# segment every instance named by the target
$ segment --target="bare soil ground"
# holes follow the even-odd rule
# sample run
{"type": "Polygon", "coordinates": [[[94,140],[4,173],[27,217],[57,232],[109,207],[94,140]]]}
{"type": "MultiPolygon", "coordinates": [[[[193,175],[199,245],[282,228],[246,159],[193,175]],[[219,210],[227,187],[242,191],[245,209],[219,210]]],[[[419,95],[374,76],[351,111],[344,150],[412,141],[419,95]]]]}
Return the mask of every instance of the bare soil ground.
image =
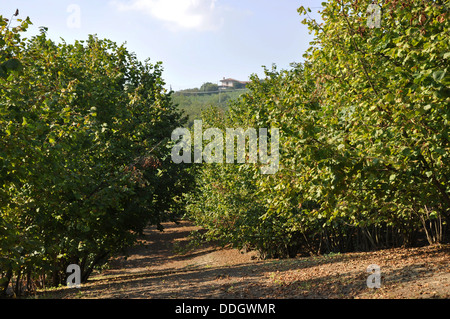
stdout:
{"type": "Polygon", "coordinates": [[[62,288],[55,291],[38,293],[40,298],[83,299],[113,298],[154,299],[183,298],[188,299],[207,299],[220,298],[224,299],[267,298],[324,298],[337,299],[358,298],[369,299],[373,298],[388,299],[450,298],[450,245],[431,246],[407,249],[403,248],[389,249],[372,252],[361,252],[305,257],[281,260],[259,260],[254,252],[243,252],[233,249],[207,245],[182,253],[180,248],[187,247],[189,233],[197,228],[186,222],[176,225],[172,223],[165,224],[165,232],[160,232],[152,227],[147,229],[141,243],[128,250],[128,258],[122,257],[115,258],[111,263],[110,268],[94,276],[79,289],[62,288]],[[366,280],[370,274],[365,271],[372,263],[381,267],[381,289],[371,289],[367,287],[366,280]]]}

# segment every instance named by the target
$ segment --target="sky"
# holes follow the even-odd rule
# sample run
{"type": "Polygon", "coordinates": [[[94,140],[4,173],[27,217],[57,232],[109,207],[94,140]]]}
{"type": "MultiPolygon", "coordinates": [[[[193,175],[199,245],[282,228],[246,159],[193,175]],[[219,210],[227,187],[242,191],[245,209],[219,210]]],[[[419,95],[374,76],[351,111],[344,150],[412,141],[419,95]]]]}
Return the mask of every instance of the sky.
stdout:
{"type": "Polygon", "coordinates": [[[18,8],[20,18],[30,17],[32,24],[26,37],[37,34],[40,26],[48,27],[48,36],[57,42],[62,38],[69,43],[78,40],[87,39],[89,34],[95,34],[100,38],[107,38],[119,44],[125,43],[128,50],[135,53],[139,60],[143,61],[148,58],[154,63],[161,60],[164,69],[163,77],[168,87],[177,90],[199,87],[206,82],[218,83],[223,77],[246,81],[254,73],[263,76],[263,66],[270,68],[274,64],[280,69],[288,69],[292,62],[302,62],[302,56],[312,39],[306,26],[301,23],[304,17],[300,16],[297,11],[300,6],[311,7],[313,11],[309,17],[319,19],[320,1],[307,0],[114,0],[0,0],[0,14],[9,19],[18,8]]]}

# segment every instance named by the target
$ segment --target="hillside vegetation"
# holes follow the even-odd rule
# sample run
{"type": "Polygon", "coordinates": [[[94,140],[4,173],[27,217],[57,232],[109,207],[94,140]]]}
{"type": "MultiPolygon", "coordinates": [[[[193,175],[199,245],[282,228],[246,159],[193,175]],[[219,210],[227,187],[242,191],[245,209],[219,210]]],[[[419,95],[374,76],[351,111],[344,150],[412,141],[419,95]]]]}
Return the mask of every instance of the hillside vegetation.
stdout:
{"type": "Polygon", "coordinates": [[[172,94],[173,103],[177,106],[178,110],[182,111],[184,116],[187,116],[188,120],[188,126],[191,127],[194,120],[200,120],[202,117],[202,112],[206,111],[208,108],[215,107],[224,111],[228,109],[229,102],[237,99],[249,90],[243,89],[238,89],[236,90],[232,89],[220,91],[207,92],[196,89],[192,89],[190,90],[179,91],[172,94]]]}

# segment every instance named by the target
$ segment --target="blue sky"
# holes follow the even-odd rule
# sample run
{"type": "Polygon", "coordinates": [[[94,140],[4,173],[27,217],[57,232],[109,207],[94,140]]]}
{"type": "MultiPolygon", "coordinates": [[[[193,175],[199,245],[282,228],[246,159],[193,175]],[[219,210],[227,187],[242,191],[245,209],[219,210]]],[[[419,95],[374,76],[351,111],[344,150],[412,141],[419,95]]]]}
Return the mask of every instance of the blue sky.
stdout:
{"type": "MultiPolygon", "coordinates": [[[[135,52],[140,60],[162,61],[164,69],[163,77],[167,85],[176,90],[199,87],[205,82],[218,83],[224,76],[246,81],[252,73],[263,74],[263,65],[270,67],[275,63],[279,69],[288,69],[290,63],[300,61],[312,38],[297,11],[300,6],[319,8],[322,1],[304,0],[134,0],[42,0],[38,1],[26,0],[0,0],[0,14],[9,19],[17,7],[20,11],[19,19],[29,16],[34,25],[30,29],[30,34],[37,34],[39,26],[49,27],[48,35],[55,40],[62,38],[69,42],[86,39],[89,34],[96,34],[101,38],[108,38],[120,44],[125,42],[129,51],[135,52]]],[[[311,17],[318,18],[318,14],[311,13],[311,17]]]]}

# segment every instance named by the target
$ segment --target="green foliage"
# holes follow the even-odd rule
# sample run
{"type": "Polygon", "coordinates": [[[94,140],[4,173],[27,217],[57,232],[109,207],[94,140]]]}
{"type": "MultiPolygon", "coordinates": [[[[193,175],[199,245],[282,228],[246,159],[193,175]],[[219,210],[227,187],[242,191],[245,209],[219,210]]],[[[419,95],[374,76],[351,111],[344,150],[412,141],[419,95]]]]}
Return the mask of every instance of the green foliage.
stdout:
{"type": "Polygon", "coordinates": [[[149,223],[161,226],[161,222],[177,218],[182,208],[180,196],[186,189],[184,166],[172,164],[169,154],[169,139],[172,130],[181,125],[180,116],[164,88],[161,64],[142,63],[123,46],[91,36],[85,41],[77,41],[73,44],[56,43],[47,38],[45,31],[27,41],[21,39],[18,32],[24,31],[29,23],[28,19],[11,31],[6,28],[4,19],[1,19],[1,64],[4,73],[0,80],[0,276],[5,289],[12,275],[16,275],[16,290],[20,293],[20,277],[26,274],[29,280],[38,277],[55,285],[63,283],[66,277],[65,271],[68,264],[77,264],[81,266],[83,282],[87,279],[94,268],[102,265],[109,257],[130,245],[149,223]]]}
{"type": "Polygon", "coordinates": [[[214,92],[219,90],[219,89],[218,85],[210,82],[206,82],[200,87],[200,91],[203,92],[214,92]]]}
{"type": "MultiPolygon", "coordinates": [[[[322,25],[310,19],[303,20],[315,37],[304,57],[304,63],[293,65],[290,70],[266,69],[263,80],[253,75],[246,91],[213,93],[214,84],[206,83],[199,89],[171,94],[164,91],[160,63],[141,62],[123,46],[91,36],[85,41],[55,43],[46,37],[46,29],[28,41],[19,36],[31,22],[27,19],[10,30],[8,21],[0,16],[0,286],[3,292],[14,278],[16,292],[20,292],[22,279],[27,277],[27,287],[36,279],[57,285],[64,282],[66,265],[73,263],[81,265],[84,280],[110,256],[131,244],[148,223],[155,224],[178,217],[187,202],[187,216],[205,229],[204,237],[240,248],[257,249],[263,257],[285,257],[303,253],[331,253],[415,244],[421,236],[431,243],[443,241],[450,217],[449,72],[449,1],[382,1],[381,28],[367,28],[367,8],[371,0],[347,1],[331,0],[323,4],[322,25]],[[204,128],[280,128],[280,169],[274,175],[261,175],[259,164],[203,164],[186,169],[171,162],[171,131],[184,124],[178,110],[185,111],[191,123],[202,116],[204,128]]],[[[309,11],[301,7],[298,12],[305,14],[309,11]]]]}
{"type": "MultiPolygon", "coordinates": [[[[188,126],[191,127],[194,121],[201,119],[201,113],[212,107],[218,107],[224,110],[228,108],[228,104],[232,101],[238,99],[242,94],[246,92],[245,90],[241,90],[213,91],[201,91],[198,89],[192,89],[190,90],[185,90],[176,92],[172,95],[174,104],[177,105],[178,109],[188,118],[188,126]]],[[[205,83],[202,88],[209,84],[205,83]]]]}
{"type": "Polygon", "coordinates": [[[10,23],[9,19],[3,18],[0,14],[0,33],[2,36],[0,39],[0,78],[6,79],[11,73],[20,71],[22,67],[22,63],[17,59],[16,55],[18,51],[20,51],[24,44],[20,40],[20,36],[19,32],[26,31],[31,22],[29,18],[24,21],[20,19],[16,19],[21,24],[19,26],[9,29],[10,23]]]}
{"type": "MultiPolygon", "coordinates": [[[[285,71],[267,70],[264,82],[254,76],[249,86],[250,92],[242,96],[230,109],[221,125],[228,127],[278,127],[281,133],[280,150],[280,171],[272,176],[260,175],[257,166],[248,164],[215,166],[204,165],[197,178],[200,189],[189,198],[191,218],[207,229],[206,238],[219,239],[238,247],[249,246],[259,250],[263,256],[273,257],[288,256],[300,252],[311,253],[369,249],[415,243],[423,226],[429,241],[441,241],[450,217],[449,74],[448,70],[449,48],[449,3],[416,0],[383,2],[381,28],[367,28],[366,8],[372,1],[334,1],[323,3],[322,25],[308,19],[304,20],[315,37],[304,57],[305,62],[285,71]]],[[[299,8],[301,14],[307,13],[307,9],[299,8]]]]}

